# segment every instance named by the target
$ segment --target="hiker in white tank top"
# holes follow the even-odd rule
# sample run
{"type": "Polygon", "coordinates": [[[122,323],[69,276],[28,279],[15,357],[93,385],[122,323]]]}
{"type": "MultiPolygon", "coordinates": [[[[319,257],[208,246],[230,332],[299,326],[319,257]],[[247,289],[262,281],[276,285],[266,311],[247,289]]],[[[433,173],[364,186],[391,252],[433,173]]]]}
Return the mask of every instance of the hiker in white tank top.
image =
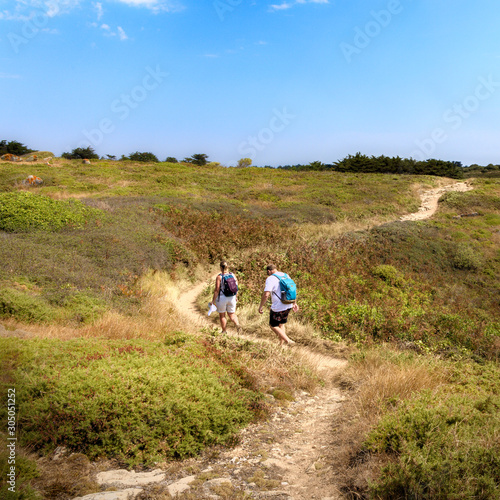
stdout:
{"type": "MultiPolygon", "coordinates": [[[[221,273],[216,278],[215,288],[212,301],[209,305],[214,304],[217,308],[217,312],[219,313],[219,317],[222,330],[222,333],[226,333],[227,323],[226,313],[229,318],[236,326],[238,333],[241,333],[241,328],[236,314],[237,294],[229,297],[225,296],[222,292],[221,288],[223,276],[230,274],[228,265],[226,261],[222,261],[220,264],[221,273]]],[[[236,281],[236,276],[233,275],[236,281]]]]}

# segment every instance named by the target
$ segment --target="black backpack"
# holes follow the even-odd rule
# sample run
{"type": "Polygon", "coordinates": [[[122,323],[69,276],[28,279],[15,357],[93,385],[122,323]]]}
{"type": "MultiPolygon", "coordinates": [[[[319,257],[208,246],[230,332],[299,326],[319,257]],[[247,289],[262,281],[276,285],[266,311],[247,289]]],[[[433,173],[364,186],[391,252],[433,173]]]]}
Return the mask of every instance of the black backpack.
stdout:
{"type": "Polygon", "coordinates": [[[231,274],[225,274],[221,276],[221,281],[220,290],[224,296],[229,297],[236,295],[238,291],[238,286],[235,277],[231,274]]]}

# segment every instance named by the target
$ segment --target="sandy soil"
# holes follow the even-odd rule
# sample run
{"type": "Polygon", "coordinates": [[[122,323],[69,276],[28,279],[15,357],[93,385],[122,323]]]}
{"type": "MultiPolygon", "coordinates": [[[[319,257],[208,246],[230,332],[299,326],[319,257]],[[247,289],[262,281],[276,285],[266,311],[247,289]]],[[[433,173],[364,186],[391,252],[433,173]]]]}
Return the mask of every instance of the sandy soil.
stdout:
{"type": "Polygon", "coordinates": [[[423,220],[431,217],[437,210],[439,198],[445,193],[449,191],[465,192],[471,190],[472,186],[466,182],[459,182],[447,185],[437,188],[420,192],[421,202],[422,202],[418,212],[406,215],[399,219],[403,221],[412,221],[423,220]]]}

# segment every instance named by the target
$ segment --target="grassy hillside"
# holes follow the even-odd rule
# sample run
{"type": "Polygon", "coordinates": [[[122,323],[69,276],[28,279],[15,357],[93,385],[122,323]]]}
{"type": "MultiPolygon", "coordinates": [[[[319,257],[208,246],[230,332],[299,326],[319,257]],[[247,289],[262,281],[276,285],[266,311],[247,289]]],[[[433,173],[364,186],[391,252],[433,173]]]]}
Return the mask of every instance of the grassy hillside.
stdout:
{"type": "MultiPolygon", "coordinates": [[[[422,420],[441,422],[461,398],[486,417],[498,408],[497,387],[489,382],[499,375],[497,363],[500,344],[500,182],[495,179],[474,179],[474,191],[448,194],[441,198],[437,215],[427,222],[396,222],[400,216],[418,209],[417,187],[435,187],[450,180],[408,176],[190,166],[164,163],[96,162],[91,165],[56,159],[53,166],[0,163],[0,323],[9,329],[25,328],[45,341],[3,339],[3,387],[18,386],[24,418],[18,422],[26,446],[46,452],[62,444],[93,456],[113,456],[129,464],[149,463],[159,455],[182,458],[210,444],[230,442],[238,428],[270,411],[268,393],[279,390],[290,394],[299,387],[313,389],[319,382],[313,371],[292,353],[276,355],[274,349],[217,337],[214,331],[202,336],[178,314],[174,304],[180,292],[199,278],[223,257],[229,260],[241,284],[239,312],[248,331],[269,337],[268,327],[255,314],[268,262],[273,262],[297,279],[301,308],[291,337],[314,349],[333,350],[338,342],[346,343],[357,352],[350,363],[355,368],[341,383],[352,392],[352,399],[374,409],[365,419],[356,402],[349,425],[358,420],[356,437],[340,444],[345,453],[336,466],[351,469],[357,455],[373,457],[373,464],[407,463],[416,459],[410,452],[418,434],[401,434],[397,426],[418,408],[437,408],[428,415],[419,409],[422,420]],[[154,418],[173,413],[169,401],[151,401],[150,420],[138,436],[126,433],[128,404],[147,387],[175,396],[180,403],[175,419],[158,434],[154,418]],[[395,384],[377,396],[364,394],[363,389],[381,365],[401,381],[401,371],[414,371],[416,364],[426,382],[405,393],[395,384]],[[106,399],[99,402],[94,396],[104,388],[102,378],[84,375],[94,371],[112,374],[116,384],[105,387],[106,399]],[[462,390],[465,380],[456,373],[472,371],[481,396],[472,398],[472,390],[462,390]],[[37,188],[25,189],[21,181],[32,173],[45,181],[37,188]],[[191,380],[177,362],[194,357],[191,380]],[[204,403],[194,388],[202,382],[212,397],[204,403]],[[57,432],[44,432],[42,422],[64,422],[57,432]],[[387,358],[380,346],[412,353],[387,358]],[[441,373],[439,387],[429,383],[436,372],[441,373]],[[193,403],[209,408],[202,412],[188,410],[193,403]],[[394,432],[406,445],[391,445],[394,432]],[[135,387],[126,381],[132,372],[138,379],[135,387]],[[159,367],[143,373],[144,365],[159,367]],[[160,355],[164,366],[156,365],[160,355]]],[[[421,487],[435,472],[433,452],[450,429],[442,426],[436,441],[426,441],[430,456],[419,477],[399,466],[393,470],[374,465],[362,486],[345,475],[345,491],[366,495],[370,488],[383,499],[395,494],[426,498],[446,498],[427,495],[421,487]]],[[[491,428],[472,418],[467,440],[476,433],[477,465],[480,469],[491,428]]],[[[494,464],[475,491],[495,492],[494,464]]],[[[452,460],[450,479],[477,472],[477,468],[463,471],[452,460]]]]}

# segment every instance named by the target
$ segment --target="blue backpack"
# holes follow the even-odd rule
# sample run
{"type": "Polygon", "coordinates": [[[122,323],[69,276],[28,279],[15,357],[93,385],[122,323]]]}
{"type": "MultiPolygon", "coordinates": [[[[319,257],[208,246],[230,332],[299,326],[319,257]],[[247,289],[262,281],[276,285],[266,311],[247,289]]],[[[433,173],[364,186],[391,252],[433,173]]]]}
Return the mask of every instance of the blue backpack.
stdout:
{"type": "Polygon", "coordinates": [[[274,292],[278,297],[282,303],[287,304],[294,304],[296,301],[296,284],[285,272],[284,276],[279,276],[275,274],[271,275],[277,278],[280,282],[280,296],[274,292]]]}

